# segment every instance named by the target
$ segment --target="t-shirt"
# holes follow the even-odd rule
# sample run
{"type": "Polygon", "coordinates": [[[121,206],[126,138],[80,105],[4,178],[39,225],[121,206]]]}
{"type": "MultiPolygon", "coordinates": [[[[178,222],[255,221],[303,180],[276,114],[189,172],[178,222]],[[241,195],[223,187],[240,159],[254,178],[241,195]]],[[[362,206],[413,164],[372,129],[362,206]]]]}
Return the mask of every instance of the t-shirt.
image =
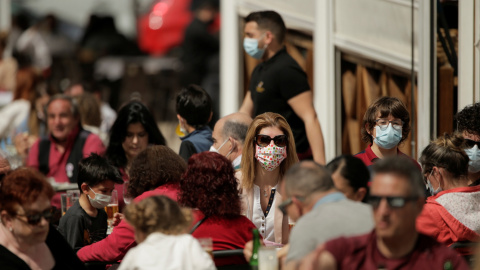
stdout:
{"type": "MultiPolygon", "coordinates": [[[[376,156],[376,155],[371,148],[372,144],[370,144],[365,150],[353,155],[357,158],[361,159],[368,168],[370,171],[372,166],[377,160],[381,159],[380,158],[376,156]]],[[[419,163],[415,160],[402,152],[397,148],[397,155],[399,156],[403,156],[409,159],[417,166],[420,171],[422,171],[422,169],[419,163]]]]}
{"type": "Polygon", "coordinates": [[[309,148],[309,144],[306,135],[304,123],[295,113],[288,103],[288,100],[310,89],[306,74],[298,64],[287,52],[284,47],[271,58],[264,62],[256,66],[252,74],[249,88],[254,107],[254,116],[267,112],[273,112],[282,115],[287,121],[294,135],[296,147],[298,153],[305,153],[309,148]]]}
{"type": "Polygon", "coordinates": [[[58,228],[59,232],[63,235],[72,248],[76,251],[85,246],[100,241],[106,237],[107,223],[107,213],[102,209],[98,209],[98,213],[96,217],[92,217],[86,213],[84,209],[80,205],[78,199],[71,208],[69,208],[64,216],[60,220],[58,228]]]}
{"type": "Polygon", "coordinates": [[[179,150],[179,154],[187,163],[188,160],[193,154],[208,151],[213,143],[212,134],[212,130],[207,126],[205,126],[196,130],[186,136],[181,138],[182,142],[179,150]]]}
{"type": "Polygon", "coordinates": [[[293,260],[299,260],[315,249],[319,245],[329,240],[342,236],[351,236],[363,234],[372,230],[374,226],[373,221],[373,215],[371,206],[360,202],[355,202],[345,198],[339,200],[322,204],[314,207],[311,211],[300,218],[292,229],[289,240],[290,246],[287,256],[287,262],[293,260]]]}
{"type": "Polygon", "coordinates": [[[374,231],[371,233],[355,237],[347,238],[343,237],[328,241],[325,245],[326,250],[332,254],[337,263],[337,269],[418,269],[469,269],[467,264],[463,258],[455,251],[437,242],[433,239],[423,234],[419,234],[414,250],[410,253],[402,258],[396,259],[389,259],[383,256],[377,248],[376,235],[374,231]]]}

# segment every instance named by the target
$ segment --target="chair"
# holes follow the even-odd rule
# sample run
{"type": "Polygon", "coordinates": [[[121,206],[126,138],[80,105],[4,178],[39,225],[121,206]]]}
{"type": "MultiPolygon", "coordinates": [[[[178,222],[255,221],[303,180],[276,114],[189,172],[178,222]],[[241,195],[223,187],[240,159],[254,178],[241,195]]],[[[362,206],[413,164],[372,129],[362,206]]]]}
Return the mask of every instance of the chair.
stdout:
{"type": "MultiPolygon", "coordinates": [[[[213,255],[214,259],[224,258],[226,259],[230,258],[241,257],[243,258],[243,250],[241,249],[236,249],[232,250],[225,250],[213,251],[213,255]]],[[[219,270],[250,270],[250,266],[247,262],[243,264],[235,264],[219,266],[216,268],[219,270]]]]}

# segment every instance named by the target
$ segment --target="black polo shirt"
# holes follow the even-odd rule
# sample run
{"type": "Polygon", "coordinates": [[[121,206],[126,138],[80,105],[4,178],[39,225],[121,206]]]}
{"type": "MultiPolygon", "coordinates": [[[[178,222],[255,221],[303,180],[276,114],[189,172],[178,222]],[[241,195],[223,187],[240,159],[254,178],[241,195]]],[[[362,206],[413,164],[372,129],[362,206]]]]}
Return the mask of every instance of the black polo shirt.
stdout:
{"type": "Polygon", "coordinates": [[[303,121],[298,117],[286,101],[310,89],[306,74],[298,64],[287,52],[284,47],[271,58],[264,62],[256,66],[252,74],[249,88],[254,106],[254,116],[267,112],[272,112],[277,113],[285,117],[291,128],[295,139],[296,149],[299,154],[307,151],[309,146],[303,121]]]}

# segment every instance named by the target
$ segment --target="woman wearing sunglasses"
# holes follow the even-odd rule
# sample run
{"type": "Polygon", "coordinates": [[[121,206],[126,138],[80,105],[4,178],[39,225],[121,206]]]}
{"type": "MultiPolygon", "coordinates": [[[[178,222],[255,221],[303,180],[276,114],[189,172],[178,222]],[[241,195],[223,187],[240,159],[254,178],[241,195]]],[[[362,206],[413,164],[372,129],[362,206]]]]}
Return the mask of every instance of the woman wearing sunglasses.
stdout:
{"type": "Polygon", "coordinates": [[[287,243],[289,234],[288,217],[283,215],[278,206],[282,201],[281,195],[278,192],[278,183],[288,169],[298,161],[293,134],[285,118],[280,115],[275,113],[267,112],[256,117],[250,125],[246,136],[242,155],[241,170],[242,175],[240,178],[242,197],[242,206],[243,214],[247,216],[257,227],[264,240],[283,244],[287,243]]]}
{"type": "Polygon", "coordinates": [[[20,168],[8,174],[2,181],[0,187],[0,215],[1,219],[0,230],[0,269],[7,269],[85,269],[63,237],[48,223],[52,216],[50,201],[55,193],[52,187],[40,173],[30,168],[20,168]]]}
{"type": "MultiPolygon", "coordinates": [[[[436,240],[449,246],[456,242],[464,242],[477,241],[480,237],[480,186],[468,187],[468,167],[469,159],[464,151],[465,143],[463,137],[456,135],[451,135],[445,134],[429,144],[423,151],[420,159],[423,169],[424,178],[427,188],[434,195],[428,198],[421,214],[417,219],[417,230],[436,239],[436,240]]],[[[465,255],[471,254],[472,250],[463,250],[459,251],[465,255]]]]}

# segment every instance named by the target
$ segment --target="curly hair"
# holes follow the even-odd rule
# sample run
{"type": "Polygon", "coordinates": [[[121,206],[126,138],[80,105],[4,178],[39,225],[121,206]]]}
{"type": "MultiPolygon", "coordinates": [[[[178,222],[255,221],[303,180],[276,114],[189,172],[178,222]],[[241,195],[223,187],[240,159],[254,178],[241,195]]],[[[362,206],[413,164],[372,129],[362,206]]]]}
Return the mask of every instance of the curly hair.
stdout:
{"type": "Polygon", "coordinates": [[[136,229],[147,235],[154,232],[160,232],[165,234],[176,235],[183,233],[190,226],[192,219],[191,211],[180,208],[176,202],[165,196],[153,196],[144,199],[137,203],[133,203],[127,206],[124,213],[127,221],[136,229]]]}
{"type": "Polygon", "coordinates": [[[454,118],[457,123],[457,130],[460,132],[467,132],[474,135],[480,135],[480,101],[471,105],[466,106],[465,108],[456,114],[454,118]]]}
{"type": "Polygon", "coordinates": [[[6,210],[10,215],[14,216],[16,213],[16,207],[19,205],[23,206],[28,205],[37,200],[39,196],[43,194],[50,200],[54,196],[55,192],[51,185],[47,181],[44,175],[32,168],[19,168],[8,173],[2,181],[0,187],[0,210],[6,210]]]}
{"type": "Polygon", "coordinates": [[[287,152],[287,157],[280,165],[280,177],[282,177],[289,168],[294,164],[298,162],[298,157],[296,152],[295,141],[290,127],[285,118],[279,114],[270,112],[266,112],[257,116],[250,125],[245,139],[241,162],[242,165],[241,170],[243,177],[241,186],[248,189],[253,187],[255,176],[255,170],[259,163],[255,160],[255,137],[263,128],[272,127],[276,127],[282,131],[288,137],[287,152]]]}
{"type": "Polygon", "coordinates": [[[402,132],[402,138],[399,143],[400,144],[407,138],[410,131],[410,118],[409,113],[404,103],[397,98],[393,97],[381,97],[369,106],[367,110],[364,115],[362,128],[361,131],[362,140],[367,143],[373,144],[373,139],[371,134],[376,124],[377,116],[380,112],[380,118],[386,118],[391,114],[393,117],[401,119],[403,121],[402,132]]]}
{"type": "Polygon", "coordinates": [[[201,153],[192,155],[189,160],[187,170],[183,176],[180,185],[179,203],[187,207],[198,208],[205,216],[216,216],[233,217],[239,215],[241,211],[241,206],[240,197],[237,187],[237,181],[234,175],[234,169],[230,161],[220,154],[212,152],[203,152],[201,153]]]}
{"type": "Polygon", "coordinates": [[[468,175],[468,167],[469,159],[464,150],[465,148],[465,142],[463,137],[457,134],[451,135],[445,133],[444,135],[439,137],[433,141],[423,150],[419,161],[422,165],[424,174],[430,173],[434,166],[440,167],[452,174],[453,178],[457,178],[468,175]]]}
{"type": "Polygon", "coordinates": [[[122,144],[126,137],[129,124],[141,123],[148,134],[148,143],[155,145],[165,145],[166,143],[165,139],[158,127],[152,115],[145,105],[138,101],[132,101],[121,108],[115,121],[111,128],[110,133],[109,145],[107,147],[105,155],[113,165],[119,168],[124,168],[127,164],[127,159],[122,144]]]}
{"type": "Polygon", "coordinates": [[[167,146],[159,145],[154,145],[139,153],[132,162],[130,173],[130,179],[127,192],[127,195],[131,197],[136,197],[147,191],[169,183],[178,183],[186,169],[185,161],[177,154],[167,146]]]}

